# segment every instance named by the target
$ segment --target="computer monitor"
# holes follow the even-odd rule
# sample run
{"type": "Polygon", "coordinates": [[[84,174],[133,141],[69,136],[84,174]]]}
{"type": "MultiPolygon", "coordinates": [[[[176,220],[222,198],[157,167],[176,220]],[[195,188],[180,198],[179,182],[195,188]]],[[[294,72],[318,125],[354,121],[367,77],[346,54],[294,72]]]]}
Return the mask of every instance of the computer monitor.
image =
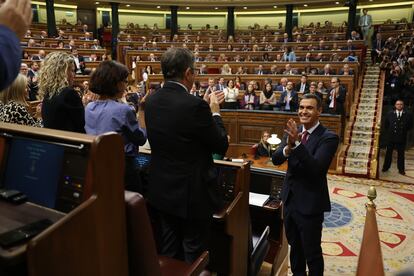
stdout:
{"type": "Polygon", "coordinates": [[[56,143],[45,140],[17,137],[7,138],[7,149],[3,162],[0,187],[7,189],[17,190],[23,193],[28,197],[28,201],[39,205],[64,212],[68,212],[77,206],[82,202],[84,193],[83,188],[86,175],[88,152],[84,147],[82,150],[70,145],[56,143]]]}

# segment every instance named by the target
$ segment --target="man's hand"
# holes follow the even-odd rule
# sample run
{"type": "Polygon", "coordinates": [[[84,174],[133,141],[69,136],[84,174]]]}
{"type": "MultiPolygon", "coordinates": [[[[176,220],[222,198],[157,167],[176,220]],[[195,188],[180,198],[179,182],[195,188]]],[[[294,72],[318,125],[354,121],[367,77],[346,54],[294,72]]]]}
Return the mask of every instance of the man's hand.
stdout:
{"type": "MultiPolygon", "coordinates": [[[[212,113],[219,113],[220,111],[220,103],[219,99],[221,98],[220,93],[210,93],[209,98],[209,102],[210,108],[212,113]]],[[[223,100],[224,98],[224,93],[222,96],[223,100]]]]}
{"type": "Polygon", "coordinates": [[[19,38],[23,38],[32,21],[32,17],[31,0],[6,0],[0,7],[0,25],[4,25],[14,31],[19,38]]]}
{"type": "Polygon", "coordinates": [[[299,141],[299,132],[298,132],[296,123],[293,119],[289,119],[286,125],[286,129],[284,131],[288,136],[288,142],[287,144],[289,148],[290,149],[294,147],[295,147],[295,141],[299,141]]]}

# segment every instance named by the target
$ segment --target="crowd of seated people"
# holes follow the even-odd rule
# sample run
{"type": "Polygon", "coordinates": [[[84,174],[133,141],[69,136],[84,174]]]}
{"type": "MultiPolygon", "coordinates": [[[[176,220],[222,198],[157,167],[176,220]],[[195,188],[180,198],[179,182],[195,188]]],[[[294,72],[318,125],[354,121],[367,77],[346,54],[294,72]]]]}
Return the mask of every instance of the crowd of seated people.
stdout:
{"type": "Polygon", "coordinates": [[[220,77],[217,81],[213,78],[208,78],[208,83],[204,87],[199,81],[195,82],[190,92],[191,94],[202,98],[205,94],[213,93],[217,91],[224,91],[225,101],[222,107],[226,109],[260,110],[297,112],[300,95],[310,93],[317,95],[323,102],[323,112],[331,114],[344,115],[344,106],[347,92],[344,86],[341,85],[339,77],[335,76],[332,77],[328,89],[323,82],[308,82],[306,75],[302,75],[301,80],[296,84],[289,80],[285,77],[281,79],[279,84],[273,83],[271,79],[266,79],[263,88],[259,87],[258,81],[249,81],[245,82],[238,76],[231,78],[220,77]]]}

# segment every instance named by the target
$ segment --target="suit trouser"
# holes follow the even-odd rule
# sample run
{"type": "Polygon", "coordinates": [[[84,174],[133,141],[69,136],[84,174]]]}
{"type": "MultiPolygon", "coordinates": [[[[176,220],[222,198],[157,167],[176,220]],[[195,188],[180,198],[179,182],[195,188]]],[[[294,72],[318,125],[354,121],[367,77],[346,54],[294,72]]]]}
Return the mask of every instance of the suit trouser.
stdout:
{"type": "Polygon", "coordinates": [[[171,215],[161,211],[156,211],[157,214],[156,223],[158,227],[157,232],[158,235],[157,239],[160,244],[158,245],[160,254],[173,258],[183,260],[188,263],[192,263],[206,250],[208,250],[208,244],[211,227],[211,219],[186,219],[171,215]]]}
{"type": "Polygon", "coordinates": [[[318,276],[323,275],[324,269],[324,262],[322,254],[321,241],[322,229],[322,225],[324,217],[323,213],[315,215],[304,215],[294,210],[289,209],[289,206],[285,206],[284,211],[284,222],[287,240],[291,248],[290,257],[291,269],[294,276],[306,276],[306,263],[308,266],[309,272],[309,276],[318,276]]]}
{"type": "Polygon", "coordinates": [[[390,142],[387,146],[383,167],[384,170],[388,170],[390,168],[392,161],[392,154],[394,149],[396,149],[398,154],[397,162],[397,166],[400,173],[405,171],[405,144],[403,143],[394,143],[390,142]]]}
{"type": "Polygon", "coordinates": [[[364,41],[365,39],[365,44],[369,43],[368,42],[368,38],[370,37],[368,37],[370,29],[371,28],[365,27],[361,27],[361,29],[363,36],[364,41]]]}

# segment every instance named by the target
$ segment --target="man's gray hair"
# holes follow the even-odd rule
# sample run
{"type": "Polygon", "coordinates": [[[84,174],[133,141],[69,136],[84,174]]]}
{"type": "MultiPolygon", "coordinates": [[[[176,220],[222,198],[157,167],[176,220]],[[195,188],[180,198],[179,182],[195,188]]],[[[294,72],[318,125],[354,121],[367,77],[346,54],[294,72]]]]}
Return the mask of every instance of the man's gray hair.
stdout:
{"type": "Polygon", "coordinates": [[[163,74],[165,80],[174,80],[178,81],[183,79],[186,71],[189,68],[194,71],[194,56],[190,50],[183,48],[171,48],[162,55],[161,60],[161,66],[163,74]]]}

